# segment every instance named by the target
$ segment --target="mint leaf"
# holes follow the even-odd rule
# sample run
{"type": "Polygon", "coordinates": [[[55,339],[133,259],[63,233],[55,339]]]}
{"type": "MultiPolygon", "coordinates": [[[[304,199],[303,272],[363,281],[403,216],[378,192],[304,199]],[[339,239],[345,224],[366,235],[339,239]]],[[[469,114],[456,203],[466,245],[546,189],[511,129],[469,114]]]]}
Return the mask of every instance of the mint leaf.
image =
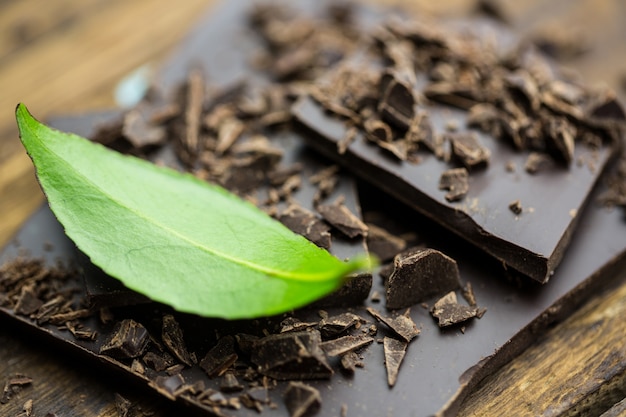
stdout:
{"type": "Polygon", "coordinates": [[[206,316],[234,319],[273,315],[305,305],[337,289],[351,272],[370,265],[366,257],[343,262],[287,228],[257,208],[222,189],[193,177],[137,158],[123,155],[75,135],[56,131],[35,120],[21,103],[15,112],[21,140],[35,166],[38,178],[52,210],[65,229],[66,233],[95,264],[130,288],[180,311],[206,316]]]}

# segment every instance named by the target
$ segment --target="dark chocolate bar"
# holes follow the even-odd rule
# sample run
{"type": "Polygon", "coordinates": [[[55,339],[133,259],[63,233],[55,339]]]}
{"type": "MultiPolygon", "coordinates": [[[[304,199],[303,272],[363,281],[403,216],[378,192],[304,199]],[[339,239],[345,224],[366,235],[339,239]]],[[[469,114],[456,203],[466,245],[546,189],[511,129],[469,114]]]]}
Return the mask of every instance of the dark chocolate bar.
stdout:
{"type": "MultiPolygon", "coordinates": [[[[601,287],[622,278],[626,259],[626,226],[622,212],[591,204],[577,214],[580,223],[571,236],[571,242],[553,279],[544,286],[528,283],[522,288],[508,281],[498,262],[384,194],[365,188],[363,206],[366,214],[382,211],[418,234],[417,244],[441,251],[456,260],[463,285],[471,283],[476,304],[488,311],[479,319],[466,323],[463,331],[458,327],[440,329],[428,310],[437,299],[427,300],[425,308],[413,306],[409,316],[422,332],[410,342],[403,358],[389,379],[384,364],[384,345],[374,343],[357,354],[353,373],[336,372],[327,380],[311,380],[306,383],[319,393],[321,415],[337,415],[345,409],[346,414],[431,416],[446,406],[441,415],[453,415],[460,402],[477,382],[519,353],[550,325],[568,315],[587,296],[601,287]],[[394,382],[394,388],[387,387],[390,380],[394,382]]],[[[0,310],[6,316],[66,344],[73,349],[112,367],[161,393],[212,415],[254,416],[262,409],[262,415],[289,415],[282,398],[290,383],[285,381],[267,389],[262,383],[252,388],[245,378],[253,377],[254,369],[248,373],[242,362],[266,330],[282,327],[265,321],[226,322],[173,313],[190,352],[214,373],[232,364],[245,391],[240,393],[237,382],[226,384],[226,375],[211,379],[199,365],[182,368],[163,345],[153,340],[140,360],[110,357],[99,352],[118,331],[114,323],[128,318],[143,326],[156,341],[161,338],[163,317],[172,313],[169,308],[155,304],[111,308],[114,321],[102,310],[99,318],[92,316],[79,319],[80,328],[61,328],[43,315],[37,320],[3,306],[0,310]],[[227,384],[235,393],[220,391],[227,384]],[[237,400],[240,408],[233,409],[237,400]]],[[[184,62],[195,56],[238,56],[235,62],[248,62],[236,51],[250,51],[257,40],[248,38],[245,4],[231,2],[219,10],[210,12],[208,20],[194,34],[187,45],[194,45],[184,62]],[[223,39],[235,41],[235,47],[223,39]]],[[[28,250],[33,257],[43,257],[51,267],[60,259],[69,264],[76,259],[75,249],[49,210],[45,207],[32,217],[0,257],[1,262],[15,260],[21,250],[28,250]]],[[[395,338],[395,333],[380,326],[377,330],[366,308],[381,309],[377,301],[367,300],[364,305],[349,310],[367,322],[347,330],[355,335],[375,331],[378,338],[395,338]]],[[[298,311],[289,326],[296,329],[320,322],[316,311],[298,311]]],[[[178,82],[186,77],[188,68],[175,58],[180,69],[173,78],[178,82]]],[[[346,312],[345,308],[327,308],[327,320],[346,312]]],[[[81,288],[79,276],[66,280],[66,285],[81,288]]],[[[383,283],[376,278],[373,290],[384,294],[383,283]]],[[[223,69],[232,74],[247,72],[236,67],[223,69]]],[[[213,65],[232,65],[226,58],[213,65]]],[[[595,203],[601,189],[590,197],[595,203]]],[[[130,357],[138,349],[126,351],[130,357]]],[[[304,369],[298,374],[304,378],[304,369]]]]}
{"type": "Polygon", "coordinates": [[[487,30],[483,40],[507,38],[502,30],[476,23],[458,36],[452,27],[448,32],[394,21],[382,33],[374,32],[374,37],[382,46],[373,53],[358,55],[317,83],[319,88],[297,102],[293,109],[294,114],[304,127],[315,135],[304,135],[310,145],[376,186],[461,236],[497,259],[505,266],[543,283],[549,280],[558,266],[589,195],[609,160],[616,155],[622,139],[598,126],[598,117],[625,119],[622,111],[611,95],[589,98],[593,94],[577,84],[557,78],[548,62],[531,50],[498,55],[512,47],[488,48],[471,42],[477,29],[487,30]],[[618,109],[614,114],[598,110],[609,103],[618,109]],[[529,56],[534,56],[531,64],[523,63],[529,56]],[[346,79],[356,79],[351,86],[346,79]]]}

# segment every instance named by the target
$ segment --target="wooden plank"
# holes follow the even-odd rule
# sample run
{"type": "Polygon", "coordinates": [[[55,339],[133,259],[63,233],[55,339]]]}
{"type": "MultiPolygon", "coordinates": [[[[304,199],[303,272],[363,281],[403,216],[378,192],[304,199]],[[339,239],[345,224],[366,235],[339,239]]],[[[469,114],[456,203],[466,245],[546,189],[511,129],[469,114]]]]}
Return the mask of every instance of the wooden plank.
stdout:
{"type": "MultiPolygon", "coordinates": [[[[41,201],[41,194],[33,177],[31,165],[18,141],[13,112],[17,102],[25,102],[38,118],[44,118],[52,112],[84,111],[98,107],[109,107],[113,105],[112,92],[116,83],[125,75],[140,65],[162,58],[212,2],[203,0],[189,0],[173,7],[168,0],[117,1],[94,3],[89,7],[74,0],[57,0],[43,3],[29,0],[7,4],[3,9],[13,13],[3,13],[3,18],[12,21],[28,13],[48,13],[61,7],[80,10],[80,19],[68,26],[55,26],[51,20],[47,26],[56,28],[34,42],[26,43],[23,48],[10,54],[10,59],[0,64],[0,177],[0,212],[3,216],[0,232],[0,246],[4,244],[41,201]],[[8,180],[20,177],[18,183],[8,180]],[[38,4],[44,5],[37,11],[38,4]],[[56,8],[49,4],[56,3],[56,8]]],[[[0,38],[11,37],[10,31],[0,31],[0,38]]],[[[59,19],[67,15],[51,14],[59,19]]]]}
{"type": "Polygon", "coordinates": [[[624,339],[626,332],[626,282],[616,289],[597,295],[581,309],[561,324],[553,329],[543,338],[498,372],[485,380],[480,388],[467,398],[458,417],[535,416],[579,416],[598,415],[626,396],[626,346],[624,339]]]}

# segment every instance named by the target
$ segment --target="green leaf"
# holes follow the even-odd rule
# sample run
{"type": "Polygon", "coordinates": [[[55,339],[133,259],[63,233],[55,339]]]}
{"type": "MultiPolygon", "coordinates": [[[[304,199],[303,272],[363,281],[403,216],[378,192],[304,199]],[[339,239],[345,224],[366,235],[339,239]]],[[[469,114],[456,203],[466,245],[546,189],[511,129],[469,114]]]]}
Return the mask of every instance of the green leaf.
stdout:
{"type": "Polygon", "coordinates": [[[188,175],[155,165],[140,159],[120,154],[78,136],[57,131],[42,124],[33,118],[21,103],[15,111],[21,140],[36,168],[37,176],[51,208],[71,239],[95,264],[130,288],[182,311],[207,316],[235,319],[272,315],[305,305],[337,289],[351,272],[370,266],[366,257],[343,262],[285,227],[254,206],[220,188],[188,175]]]}

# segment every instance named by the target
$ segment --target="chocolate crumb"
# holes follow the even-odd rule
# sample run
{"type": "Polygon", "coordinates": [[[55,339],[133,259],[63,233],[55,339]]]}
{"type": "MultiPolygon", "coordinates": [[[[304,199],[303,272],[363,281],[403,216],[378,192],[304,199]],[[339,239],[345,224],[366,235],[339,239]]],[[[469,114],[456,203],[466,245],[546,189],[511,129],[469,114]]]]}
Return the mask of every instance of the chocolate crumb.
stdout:
{"type": "Polygon", "coordinates": [[[509,208],[515,215],[519,215],[521,214],[523,210],[520,200],[515,200],[509,204],[509,208]]]}

